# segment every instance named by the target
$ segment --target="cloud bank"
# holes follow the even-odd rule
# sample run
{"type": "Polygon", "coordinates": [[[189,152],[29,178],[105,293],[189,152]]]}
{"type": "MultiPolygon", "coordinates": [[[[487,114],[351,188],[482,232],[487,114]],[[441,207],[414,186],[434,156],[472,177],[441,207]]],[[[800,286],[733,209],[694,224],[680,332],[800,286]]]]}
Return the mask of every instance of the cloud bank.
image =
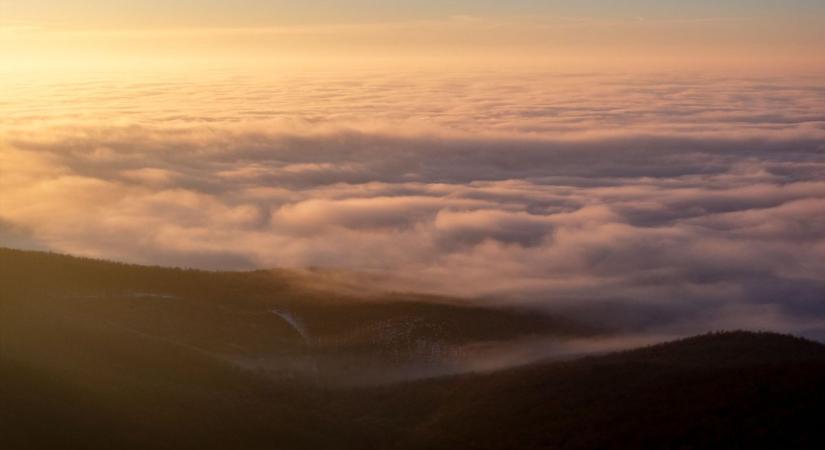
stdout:
{"type": "Polygon", "coordinates": [[[3,103],[7,117],[0,129],[0,243],[137,262],[228,269],[315,266],[372,272],[386,276],[388,287],[467,296],[478,301],[516,303],[640,327],[666,328],[671,333],[699,323],[708,328],[764,328],[815,334],[825,327],[825,88],[816,79],[702,78],[572,75],[470,76],[454,77],[295,78],[271,84],[249,79],[229,79],[192,87],[180,82],[46,86],[36,96],[18,92],[3,103]],[[64,102],[44,95],[63,88],[64,102]]]}

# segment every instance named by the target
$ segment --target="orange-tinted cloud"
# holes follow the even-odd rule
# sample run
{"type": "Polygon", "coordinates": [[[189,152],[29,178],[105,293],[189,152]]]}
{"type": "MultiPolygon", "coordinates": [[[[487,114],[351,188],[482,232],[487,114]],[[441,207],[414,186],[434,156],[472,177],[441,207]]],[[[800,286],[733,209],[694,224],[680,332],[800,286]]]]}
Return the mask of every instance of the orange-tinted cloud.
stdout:
{"type": "Polygon", "coordinates": [[[821,293],[825,285],[823,220],[825,189],[825,91],[819,78],[801,78],[566,75],[403,76],[374,74],[367,76],[294,77],[277,79],[204,77],[201,82],[144,80],[49,85],[3,94],[5,121],[0,127],[0,243],[148,263],[227,268],[323,266],[390,274],[392,287],[466,295],[482,301],[522,302],[562,311],[613,314],[617,304],[634,306],[633,324],[678,327],[681,321],[709,320],[710,311],[786,329],[811,326],[801,317],[822,317],[821,293]]]}

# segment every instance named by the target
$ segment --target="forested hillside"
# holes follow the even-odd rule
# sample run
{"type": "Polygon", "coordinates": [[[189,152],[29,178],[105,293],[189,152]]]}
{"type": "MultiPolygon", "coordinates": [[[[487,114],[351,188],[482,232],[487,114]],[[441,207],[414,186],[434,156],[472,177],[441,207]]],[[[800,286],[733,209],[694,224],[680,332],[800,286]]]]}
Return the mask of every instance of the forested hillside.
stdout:
{"type": "Polygon", "coordinates": [[[819,448],[825,441],[818,418],[825,400],[825,346],[789,336],[741,332],[706,335],[631,351],[559,361],[546,361],[484,373],[462,370],[461,364],[479,343],[579,339],[606,333],[562,318],[543,316],[530,311],[477,307],[449,299],[405,294],[354,294],[333,289],[306,289],[301,274],[286,271],[208,272],[117,264],[44,253],[0,250],[0,444],[7,449],[332,449],[395,448],[400,449],[819,448]]]}

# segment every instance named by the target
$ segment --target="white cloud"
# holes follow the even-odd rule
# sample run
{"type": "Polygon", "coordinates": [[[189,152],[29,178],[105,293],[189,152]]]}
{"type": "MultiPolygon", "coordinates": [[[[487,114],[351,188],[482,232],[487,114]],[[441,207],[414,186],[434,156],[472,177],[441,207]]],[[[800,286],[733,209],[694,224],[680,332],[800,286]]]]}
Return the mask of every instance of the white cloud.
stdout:
{"type": "MultiPolygon", "coordinates": [[[[300,92],[256,82],[221,87],[208,98],[186,103],[190,91],[173,94],[167,84],[134,88],[160,92],[154,104],[139,104],[130,125],[113,125],[92,116],[66,124],[70,113],[58,106],[34,121],[37,98],[0,129],[1,244],[32,246],[138,262],[229,268],[322,266],[389,273],[394,287],[472,296],[480,301],[515,301],[592,316],[616,316],[616,304],[636,311],[623,319],[636,324],[677,326],[680,321],[707,320],[710,311],[731,314],[753,307],[740,323],[772,323],[789,330],[797,317],[824,315],[825,261],[825,88],[808,80],[705,80],[700,82],[583,76],[547,78],[527,78],[500,78],[400,80],[396,77],[289,84],[300,92]],[[248,113],[271,111],[265,119],[248,113]]],[[[119,108],[122,100],[111,98],[103,107],[119,108]]]]}

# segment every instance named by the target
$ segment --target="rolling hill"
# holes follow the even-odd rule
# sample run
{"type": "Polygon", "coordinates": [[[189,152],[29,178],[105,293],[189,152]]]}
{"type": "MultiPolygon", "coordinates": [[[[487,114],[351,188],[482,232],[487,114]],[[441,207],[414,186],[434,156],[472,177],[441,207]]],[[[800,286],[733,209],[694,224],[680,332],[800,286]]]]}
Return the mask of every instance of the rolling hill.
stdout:
{"type": "Polygon", "coordinates": [[[618,353],[532,363],[479,374],[461,367],[472,350],[490,343],[580,339],[608,333],[572,321],[521,310],[473,306],[453,299],[396,293],[385,294],[315,285],[303,274],[288,271],[210,272],[129,265],[59,255],[2,249],[0,261],[0,446],[10,449],[347,449],[379,448],[394,449],[821,448],[825,441],[818,418],[825,403],[825,346],[798,338],[766,333],[734,332],[705,335],[618,353]]]}

